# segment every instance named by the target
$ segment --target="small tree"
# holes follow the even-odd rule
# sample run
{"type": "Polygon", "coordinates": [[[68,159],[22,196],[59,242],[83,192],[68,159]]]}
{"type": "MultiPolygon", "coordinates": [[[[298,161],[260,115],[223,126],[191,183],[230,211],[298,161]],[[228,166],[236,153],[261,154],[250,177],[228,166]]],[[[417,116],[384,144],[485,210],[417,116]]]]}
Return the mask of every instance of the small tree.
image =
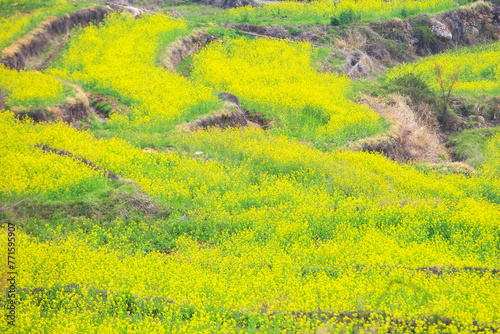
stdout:
{"type": "Polygon", "coordinates": [[[440,65],[435,62],[435,70],[437,78],[438,83],[440,88],[440,93],[442,100],[440,103],[442,107],[442,113],[445,114],[449,106],[450,98],[453,88],[457,82],[459,76],[461,72],[461,64],[457,65],[455,71],[447,78],[444,77],[443,71],[440,65]]]}

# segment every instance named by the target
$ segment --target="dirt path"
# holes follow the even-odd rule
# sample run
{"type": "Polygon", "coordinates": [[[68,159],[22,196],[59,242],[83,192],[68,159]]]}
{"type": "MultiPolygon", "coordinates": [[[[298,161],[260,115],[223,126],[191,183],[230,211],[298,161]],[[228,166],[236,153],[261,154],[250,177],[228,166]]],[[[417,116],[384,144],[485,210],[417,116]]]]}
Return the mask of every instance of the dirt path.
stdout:
{"type": "MultiPolygon", "coordinates": [[[[255,5],[256,4],[267,5],[265,4],[269,5],[273,5],[278,4],[283,2],[281,1],[265,0],[254,0],[255,5]]],[[[302,4],[301,2],[300,4],[302,4]]]]}

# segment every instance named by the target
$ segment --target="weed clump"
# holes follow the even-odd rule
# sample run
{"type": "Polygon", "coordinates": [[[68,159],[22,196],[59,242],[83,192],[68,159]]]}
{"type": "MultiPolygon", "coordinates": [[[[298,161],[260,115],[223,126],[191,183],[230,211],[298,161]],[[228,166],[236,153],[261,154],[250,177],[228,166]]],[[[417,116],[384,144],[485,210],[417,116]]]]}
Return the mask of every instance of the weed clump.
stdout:
{"type": "Polygon", "coordinates": [[[337,15],[331,17],[331,25],[334,26],[343,26],[349,23],[358,19],[360,19],[360,15],[355,12],[352,8],[342,9],[337,15]]]}
{"type": "Polygon", "coordinates": [[[415,32],[415,36],[418,40],[418,49],[420,49],[422,53],[426,54],[431,53],[435,53],[439,52],[439,41],[430,28],[425,26],[419,26],[414,28],[415,32]]]}
{"type": "Polygon", "coordinates": [[[386,83],[386,85],[382,88],[389,93],[400,93],[398,94],[409,96],[413,104],[419,104],[423,102],[429,104],[434,104],[436,100],[436,95],[430,88],[423,78],[417,74],[411,72],[395,78],[386,83]]]}
{"type": "Polygon", "coordinates": [[[112,107],[110,103],[110,102],[104,100],[99,102],[97,100],[93,100],[91,103],[92,107],[94,107],[97,112],[101,114],[105,117],[109,117],[112,111],[112,107]]]}

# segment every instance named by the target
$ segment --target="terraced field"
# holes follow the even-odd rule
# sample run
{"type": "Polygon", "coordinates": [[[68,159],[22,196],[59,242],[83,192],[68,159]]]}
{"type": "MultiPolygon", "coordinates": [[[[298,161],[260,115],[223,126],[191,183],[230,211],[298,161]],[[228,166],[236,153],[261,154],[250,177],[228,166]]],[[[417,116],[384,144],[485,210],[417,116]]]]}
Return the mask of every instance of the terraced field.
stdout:
{"type": "Polygon", "coordinates": [[[500,331],[500,98],[500,7],[493,2],[347,0],[256,4],[234,1],[202,3],[150,2],[105,5],[87,2],[16,2],[0,0],[0,48],[4,49],[0,69],[0,219],[2,333],[492,333],[500,331]]]}

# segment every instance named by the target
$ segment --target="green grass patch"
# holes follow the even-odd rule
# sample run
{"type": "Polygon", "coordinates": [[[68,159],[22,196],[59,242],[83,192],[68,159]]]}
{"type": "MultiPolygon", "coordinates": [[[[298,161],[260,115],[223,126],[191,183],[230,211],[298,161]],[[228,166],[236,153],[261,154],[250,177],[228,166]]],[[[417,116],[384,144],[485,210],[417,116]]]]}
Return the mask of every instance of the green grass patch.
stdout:
{"type": "Polygon", "coordinates": [[[178,73],[185,77],[189,77],[189,76],[191,72],[193,61],[193,56],[186,57],[188,58],[183,59],[179,65],[176,70],[177,72],[178,73]]]}
{"type": "Polygon", "coordinates": [[[163,2],[165,3],[160,4],[160,8],[164,10],[175,12],[182,13],[186,21],[191,23],[195,25],[201,25],[209,23],[218,22],[220,18],[224,16],[225,10],[220,8],[193,3],[184,4],[180,5],[173,5],[168,2],[163,2]]]}
{"type": "Polygon", "coordinates": [[[485,154],[487,147],[487,142],[496,134],[500,132],[500,128],[497,127],[493,128],[483,128],[464,131],[450,138],[448,143],[452,146],[451,153],[454,158],[467,164],[477,169],[481,167],[485,160],[485,154]]]}

